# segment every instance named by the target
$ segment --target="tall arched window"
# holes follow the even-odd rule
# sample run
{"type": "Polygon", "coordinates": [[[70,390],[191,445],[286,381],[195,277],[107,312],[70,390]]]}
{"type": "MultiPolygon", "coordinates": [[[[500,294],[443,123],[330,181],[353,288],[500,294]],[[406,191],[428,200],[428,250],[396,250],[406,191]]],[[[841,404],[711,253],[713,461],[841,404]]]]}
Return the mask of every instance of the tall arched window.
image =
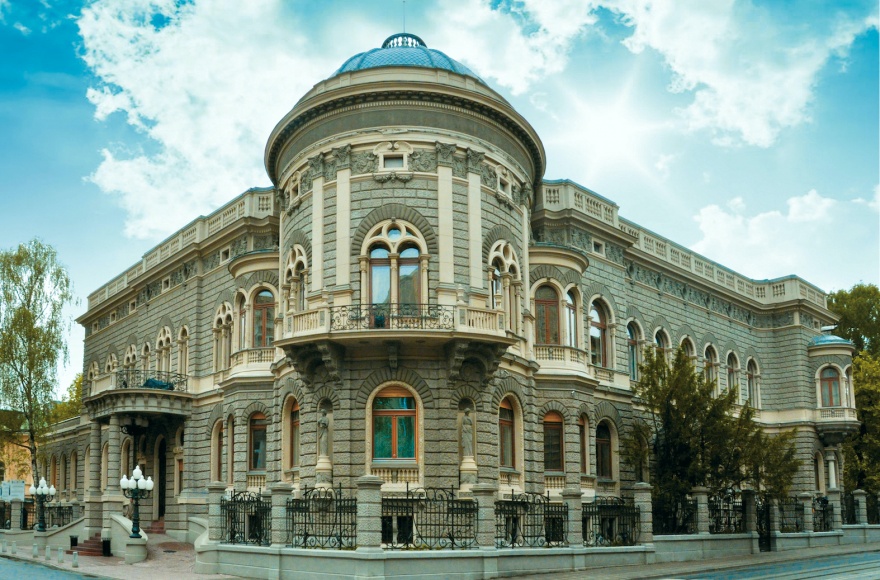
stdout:
{"type": "Polygon", "coordinates": [[[287,397],[284,404],[283,413],[285,420],[282,433],[283,441],[283,468],[286,470],[292,470],[300,467],[300,449],[301,445],[300,436],[300,406],[297,400],[293,397],[287,397]]]}
{"type": "Polygon", "coordinates": [[[211,458],[210,462],[211,468],[211,481],[222,481],[223,435],[223,420],[217,420],[213,426],[211,438],[211,458]]]}
{"type": "Polygon", "coordinates": [[[217,310],[214,320],[213,329],[213,350],[214,372],[219,371],[229,368],[231,352],[233,313],[231,304],[227,303],[223,303],[217,310]]]}
{"type": "Polygon", "coordinates": [[[630,380],[637,381],[639,377],[638,370],[639,370],[640,356],[639,342],[641,337],[638,326],[633,321],[627,324],[627,339],[628,361],[630,380]]]}
{"type": "Polygon", "coordinates": [[[754,408],[760,408],[759,385],[758,386],[759,374],[755,360],[749,360],[747,364],[747,386],[748,392],[747,394],[750,406],[754,408]]]}
{"type": "Polygon", "coordinates": [[[489,253],[489,277],[490,307],[497,310],[502,310],[505,314],[505,328],[514,332],[519,332],[520,321],[521,281],[519,277],[519,266],[517,257],[512,245],[504,240],[498,240],[492,246],[489,253]]]}
{"type": "Polygon", "coordinates": [[[115,354],[112,353],[108,355],[105,363],[104,372],[107,373],[111,373],[117,370],[118,362],[117,358],[115,354]]]}
{"type": "Polygon", "coordinates": [[[564,425],[562,416],[556,412],[548,412],[545,416],[543,421],[544,441],[544,468],[545,472],[559,472],[564,471],[563,426],[564,425]]]}
{"type": "Polygon", "coordinates": [[[137,361],[137,354],[135,345],[131,344],[127,349],[125,355],[123,365],[124,369],[134,369],[136,365],[137,361]]]}
{"type": "Polygon", "coordinates": [[[717,369],[718,365],[718,356],[713,346],[709,345],[705,348],[704,357],[704,376],[707,382],[711,384],[717,393],[718,375],[717,369]]]}
{"type": "Polygon", "coordinates": [[[178,343],[178,350],[177,371],[179,374],[188,375],[189,365],[189,336],[187,326],[182,326],[179,332],[177,341],[178,343]]]}
{"type": "Polygon", "coordinates": [[[372,408],[373,438],[372,448],[374,459],[382,459],[415,460],[417,456],[417,427],[418,423],[416,401],[412,394],[407,390],[401,387],[387,387],[378,393],[373,400],[372,408]]]}
{"type": "Polygon", "coordinates": [[[578,336],[577,313],[577,301],[574,290],[569,290],[565,295],[566,336],[568,346],[575,348],[579,346],[578,336]]]}
{"type": "Polygon", "coordinates": [[[77,478],[78,460],[78,456],[76,451],[71,453],[70,458],[68,462],[68,467],[69,489],[73,491],[77,490],[77,478]]]}
{"type": "Polygon", "coordinates": [[[549,344],[556,345],[560,344],[559,327],[559,299],[557,291],[551,286],[547,285],[543,285],[538,288],[535,294],[536,318],[536,343],[541,344],[549,344]]]}
{"type": "Polygon", "coordinates": [[[852,372],[852,366],[848,366],[845,370],[845,395],[843,398],[843,404],[846,406],[853,407],[855,406],[854,395],[854,390],[852,372]]]}
{"type": "Polygon", "coordinates": [[[407,314],[414,313],[419,309],[416,305],[427,302],[427,260],[426,245],[421,235],[411,224],[399,220],[393,221],[389,220],[373,228],[365,240],[361,256],[362,287],[370,289],[364,296],[377,313],[373,321],[376,327],[385,325],[385,313],[390,305],[396,305],[407,314]]]}
{"type": "Polygon", "coordinates": [[[588,422],[582,414],[578,419],[579,435],[580,469],[581,474],[589,474],[589,453],[588,428],[588,422]]]}
{"type": "Polygon", "coordinates": [[[728,354],[727,361],[727,389],[731,390],[735,388],[739,390],[739,372],[740,372],[738,359],[735,354],[732,352],[728,354]]]}
{"type": "Polygon", "coordinates": [[[596,366],[604,367],[608,367],[608,333],[607,316],[604,308],[600,304],[594,303],[591,306],[590,316],[591,320],[590,337],[590,347],[591,363],[596,366]]]}
{"type": "Polygon", "coordinates": [[[692,360],[696,357],[696,352],[695,347],[693,341],[689,337],[685,337],[682,341],[681,344],[684,348],[686,356],[692,360]]]}
{"type": "Polygon", "coordinates": [[[234,482],[235,470],[235,460],[234,453],[236,436],[235,438],[235,419],[231,414],[228,419],[225,432],[226,434],[226,445],[227,449],[226,458],[226,462],[227,484],[232,485],[234,482]]]}
{"type": "Polygon", "coordinates": [[[142,371],[145,373],[149,373],[151,365],[151,348],[149,343],[145,343],[142,348],[141,355],[141,361],[142,371]]]}
{"type": "Polygon", "coordinates": [[[830,367],[826,367],[821,371],[820,378],[820,384],[822,407],[834,407],[841,406],[840,385],[840,375],[836,368],[830,367]]]}
{"type": "Polygon", "coordinates": [[[255,413],[251,415],[249,422],[249,470],[266,470],[267,438],[266,430],[268,422],[264,414],[260,413],[255,413]]]}
{"type": "Polygon", "coordinates": [[[171,368],[171,352],[172,336],[170,328],[166,327],[163,327],[158,336],[156,342],[157,368],[156,370],[160,372],[170,372],[171,368]]]}
{"type": "Polygon", "coordinates": [[[254,299],[253,314],[253,348],[259,348],[272,347],[274,340],[274,317],[275,300],[271,291],[267,290],[261,290],[254,299]]]}
{"type": "Polygon", "coordinates": [[[612,451],[611,432],[606,422],[602,421],[598,426],[596,432],[596,473],[597,477],[605,479],[613,479],[612,451]]]}
{"type": "Polygon", "coordinates": [[[286,269],[285,280],[288,301],[287,306],[287,311],[303,312],[306,308],[307,269],[308,267],[306,253],[303,247],[299,245],[295,245],[292,249],[288,258],[288,264],[286,269]]]}
{"type": "Polygon", "coordinates": [[[669,348],[669,340],[668,336],[665,331],[661,328],[655,332],[654,339],[655,347],[661,351],[665,355],[669,348]]]}
{"type": "Polygon", "coordinates": [[[514,469],[516,465],[516,451],[515,428],[514,411],[512,403],[508,397],[501,401],[499,408],[499,418],[498,422],[499,436],[499,461],[500,467],[514,469]]]}

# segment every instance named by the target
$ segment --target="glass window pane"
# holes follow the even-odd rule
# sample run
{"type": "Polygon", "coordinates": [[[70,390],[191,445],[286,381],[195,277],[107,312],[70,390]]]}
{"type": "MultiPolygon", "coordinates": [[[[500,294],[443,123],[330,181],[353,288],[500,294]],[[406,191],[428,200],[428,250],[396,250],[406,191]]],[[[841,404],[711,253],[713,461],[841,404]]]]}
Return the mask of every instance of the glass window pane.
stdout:
{"type": "Polygon", "coordinates": [[[268,308],[264,310],[266,319],[265,322],[265,338],[263,343],[260,343],[265,346],[272,346],[274,339],[274,308],[268,308]]]}
{"type": "Polygon", "coordinates": [[[395,410],[399,409],[412,410],[416,408],[413,397],[378,397],[374,399],[373,408],[376,410],[395,410]]]}
{"type": "Polygon", "coordinates": [[[513,462],[513,427],[509,424],[501,424],[499,429],[500,433],[500,465],[503,467],[514,467],[513,462]]]}
{"type": "MultiPolygon", "coordinates": [[[[393,241],[399,239],[401,235],[401,231],[399,229],[395,228],[391,228],[390,230],[389,228],[387,235],[388,239],[393,241]]],[[[402,157],[401,160],[402,162],[402,157]]]]}
{"type": "Polygon", "coordinates": [[[419,252],[418,248],[414,247],[408,247],[400,252],[399,258],[404,259],[410,259],[419,257],[419,252]]]}
{"type": "Polygon", "coordinates": [[[261,347],[265,345],[264,340],[264,329],[263,310],[256,310],[254,314],[254,347],[261,347]]]}
{"type": "Polygon", "coordinates": [[[266,465],[266,432],[265,428],[261,428],[257,429],[253,429],[251,434],[252,438],[252,449],[251,468],[256,470],[261,469],[265,469],[266,465]]]}
{"type": "Polygon", "coordinates": [[[418,292],[418,286],[419,268],[417,264],[401,264],[399,270],[399,304],[415,304],[419,303],[418,292]]]}
{"type": "Polygon", "coordinates": [[[415,416],[409,416],[397,417],[397,458],[402,459],[415,459],[415,416]]]}
{"type": "Polygon", "coordinates": [[[370,250],[370,257],[378,259],[389,259],[389,253],[387,249],[382,247],[375,247],[370,250]]]}
{"type": "Polygon", "coordinates": [[[390,265],[384,264],[373,264],[371,267],[371,299],[373,304],[390,304],[390,265]]]}
{"type": "Polygon", "coordinates": [[[561,425],[557,423],[544,423],[544,467],[545,471],[562,471],[562,432],[561,425]]]}
{"type": "Polygon", "coordinates": [[[373,416],[373,458],[382,459],[392,458],[392,417],[388,416],[373,416]]]}
{"type": "Polygon", "coordinates": [[[274,297],[270,291],[265,290],[260,292],[257,296],[255,300],[255,304],[259,305],[264,304],[268,305],[269,304],[274,304],[274,297]]]}

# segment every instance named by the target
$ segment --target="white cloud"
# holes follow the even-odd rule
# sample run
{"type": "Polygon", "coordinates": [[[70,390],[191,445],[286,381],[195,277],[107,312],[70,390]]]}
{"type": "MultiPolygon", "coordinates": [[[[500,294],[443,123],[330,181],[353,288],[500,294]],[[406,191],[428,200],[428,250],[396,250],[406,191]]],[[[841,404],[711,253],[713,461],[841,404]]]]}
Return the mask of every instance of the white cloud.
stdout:
{"type": "Polygon", "coordinates": [[[15,22],[13,26],[14,28],[20,32],[25,36],[28,36],[31,32],[31,31],[28,27],[23,24],[19,22],[15,22]]]}
{"type": "MultiPolygon", "coordinates": [[[[703,237],[690,247],[694,250],[745,275],[757,279],[774,278],[791,274],[797,274],[816,284],[830,286],[840,279],[832,264],[840,265],[841,252],[848,248],[865,247],[862,257],[849,256],[846,268],[858,269],[859,263],[868,264],[876,253],[868,247],[872,242],[864,234],[871,229],[862,216],[848,211],[839,203],[812,190],[805,194],[789,198],[786,202],[787,211],[772,210],[752,215],[746,214],[746,205],[742,198],[734,198],[723,207],[714,204],[701,208],[694,218],[703,237]]],[[[871,235],[876,239],[876,231],[871,235]]]]}
{"type": "Polygon", "coordinates": [[[857,198],[853,200],[856,204],[864,205],[876,212],[880,212],[880,184],[875,186],[873,191],[874,195],[872,199],[868,200],[861,198],[857,198]]]}
{"type": "Polygon", "coordinates": [[[180,4],[172,0],[140,0],[122,3],[102,0],[87,7],[78,21],[84,47],[83,58],[100,81],[86,95],[95,106],[98,120],[119,111],[156,145],[157,152],[126,152],[110,146],[103,151],[103,161],[90,178],[104,191],[113,195],[127,212],[126,235],[144,238],[159,238],[251,186],[268,184],[261,156],[270,129],[317,80],[328,75],[341,61],[341,56],[312,51],[301,33],[296,32],[302,25],[283,13],[281,2],[270,0],[242,3],[231,0],[180,4]]]}

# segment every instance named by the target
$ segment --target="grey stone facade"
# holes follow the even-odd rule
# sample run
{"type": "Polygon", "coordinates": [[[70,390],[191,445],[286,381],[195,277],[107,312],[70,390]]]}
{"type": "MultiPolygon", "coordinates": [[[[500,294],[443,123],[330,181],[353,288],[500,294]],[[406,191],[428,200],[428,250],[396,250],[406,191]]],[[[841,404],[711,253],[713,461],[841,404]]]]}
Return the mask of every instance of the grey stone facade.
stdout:
{"type": "Polygon", "coordinates": [[[748,390],[750,361],[759,420],[770,432],[795,428],[802,465],[794,491],[810,491],[833,486],[829,469],[841,469],[836,445],[856,424],[850,385],[845,384],[852,353],[847,343],[822,341],[821,327],[834,321],[821,291],[797,277],[760,281],[748,279],[620,217],[616,204],[570,181],[544,181],[544,148],[528,122],[479,79],[412,66],[342,73],[316,85],[274,129],[266,149],[266,166],[275,187],[248,191],[166,239],[126,272],[94,292],[79,322],[86,328],[84,409],[80,420],[61,426],[46,451],[50,461],[76,457],[76,485],[70,494],[85,502],[92,530],[119,504],[118,479],[136,462],[160,484],[142,510],[147,519],[164,518],[166,529],[185,533],[188,517],[207,514],[206,487],[215,480],[234,490],[265,490],[275,482],[291,483],[295,491],[328,484],[352,490],[361,475],[380,476],[386,493],[410,485],[467,489],[474,483],[549,493],[560,502],[563,488],[581,488],[584,499],[600,495],[631,495],[638,473],[619,457],[619,439],[642,413],[633,400],[627,324],[638,326],[637,351],[651,346],[658,331],[668,337],[670,349],[690,339],[700,368],[708,345],[718,354],[719,390],[728,388],[728,354],[736,356],[738,388],[748,390]],[[415,407],[413,458],[375,458],[373,401],[389,387],[396,397],[412,396],[415,407]],[[405,256],[392,250],[381,262],[369,253],[378,246],[419,249],[413,285],[418,304],[393,301],[405,256]],[[561,469],[545,470],[545,421],[561,420],[561,469]],[[825,409],[820,399],[820,370],[833,367],[840,372],[841,402],[825,409]],[[591,302],[603,311],[604,361],[590,363],[591,302]],[[377,307],[371,293],[377,267],[388,266],[392,300],[377,307]],[[502,466],[500,407],[511,407],[511,458],[502,466]],[[473,458],[460,447],[463,408],[471,408],[475,443],[473,458]],[[610,471],[601,474],[596,428],[609,428],[610,471]],[[329,453],[320,455],[318,419],[327,410],[329,453]],[[497,292],[489,288],[497,253],[511,269],[499,273],[497,292]],[[545,286],[558,294],[555,308],[535,296],[545,286]],[[271,292],[271,311],[257,303],[260,291],[271,292]],[[258,421],[265,421],[265,449],[259,445],[258,421]],[[557,336],[547,341],[547,324],[557,327],[557,336]],[[147,388],[147,378],[158,379],[160,388],[147,388]],[[99,433],[101,451],[90,449],[99,433]],[[564,296],[572,295],[571,319],[564,296]],[[126,444],[136,448],[122,459],[126,444]]]}

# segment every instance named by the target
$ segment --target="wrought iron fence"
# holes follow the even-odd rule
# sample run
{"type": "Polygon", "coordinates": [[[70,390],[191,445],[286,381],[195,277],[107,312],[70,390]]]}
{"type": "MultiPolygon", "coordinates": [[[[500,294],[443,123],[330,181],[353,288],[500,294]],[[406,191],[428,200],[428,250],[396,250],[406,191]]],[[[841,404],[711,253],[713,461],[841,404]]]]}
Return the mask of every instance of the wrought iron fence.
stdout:
{"type": "Polygon", "coordinates": [[[815,532],[825,532],[832,531],[833,527],[833,505],[828,501],[827,497],[819,497],[814,499],[812,504],[813,516],[813,528],[815,532]]]}
{"type": "Polygon", "coordinates": [[[859,509],[860,507],[859,500],[856,500],[852,492],[845,492],[842,497],[842,502],[841,506],[842,514],[842,523],[845,525],[854,525],[859,524],[859,509]]]}
{"type": "Polygon", "coordinates": [[[803,503],[796,497],[787,497],[779,500],[777,504],[779,517],[779,526],[780,532],[787,533],[798,533],[804,531],[804,510],[803,503]]]}
{"type": "Polygon", "coordinates": [[[867,523],[870,525],[876,525],[880,524],[880,505],[878,505],[878,495],[876,494],[869,493],[865,496],[867,512],[867,523]]]}
{"type": "Polygon", "coordinates": [[[47,528],[56,527],[61,527],[70,524],[72,520],[73,511],[73,507],[69,505],[50,505],[45,507],[45,522],[47,528]]]}
{"type": "Polygon", "coordinates": [[[453,330],[455,325],[455,307],[446,305],[424,304],[357,304],[345,306],[335,306],[330,308],[330,331],[340,331],[370,329],[404,329],[453,330]]]}
{"type": "Polygon", "coordinates": [[[708,498],[709,526],[709,532],[712,534],[727,534],[742,533],[744,529],[744,510],[741,498],[737,495],[731,493],[723,496],[716,496],[708,498]]]}
{"type": "Polygon", "coordinates": [[[658,535],[695,534],[697,529],[696,522],[697,505],[695,500],[686,496],[678,497],[666,495],[661,495],[653,499],[653,533],[658,535]]]}
{"type": "Polygon", "coordinates": [[[12,504],[9,502],[0,502],[0,529],[11,529],[12,511],[12,504]]]}
{"type": "Polygon", "coordinates": [[[25,499],[21,507],[20,522],[22,530],[30,530],[34,528],[35,524],[35,507],[33,499],[25,499]]]}
{"type": "Polygon", "coordinates": [[[512,547],[548,547],[567,546],[568,520],[567,504],[551,503],[548,496],[532,493],[512,493],[509,499],[501,499],[495,502],[495,519],[496,523],[495,542],[497,548],[512,547]]]}
{"type": "Polygon", "coordinates": [[[286,506],[286,542],[288,546],[306,548],[323,548],[352,549],[356,548],[357,530],[357,500],[353,498],[345,498],[340,485],[339,490],[318,488],[306,489],[298,499],[288,499],[286,506]]]}
{"type": "Polygon", "coordinates": [[[454,489],[430,488],[407,489],[405,493],[387,496],[382,498],[382,541],[387,549],[464,549],[476,547],[476,526],[477,506],[475,501],[456,499],[454,489]]]}
{"type": "Polygon", "coordinates": [[[271,502],[263,499],[259,494],[247,491],[234,493],[228,498],[221,499],[221,542],[233,544],[248,544],[268,546],[271,542],[271,502]]]}
{"type": "Polygon", "coordinates": [[[146,371],[139,369],[129,368],[127,369],[121,369],[116,371],[116,388],[141,388],[183,392],[187,392],[188,375],[161,371],[146,371]]]}
{"type": "Polygon", "coordinates": [[[584,546],[591,547],[614,546],[629,546],[638,544],[640,532],[640,508],[634,505],[631,499],[627,499],[612,497],[598,497],[591,503],[587,503],[582,505],[582,529],[584,546]]]}

